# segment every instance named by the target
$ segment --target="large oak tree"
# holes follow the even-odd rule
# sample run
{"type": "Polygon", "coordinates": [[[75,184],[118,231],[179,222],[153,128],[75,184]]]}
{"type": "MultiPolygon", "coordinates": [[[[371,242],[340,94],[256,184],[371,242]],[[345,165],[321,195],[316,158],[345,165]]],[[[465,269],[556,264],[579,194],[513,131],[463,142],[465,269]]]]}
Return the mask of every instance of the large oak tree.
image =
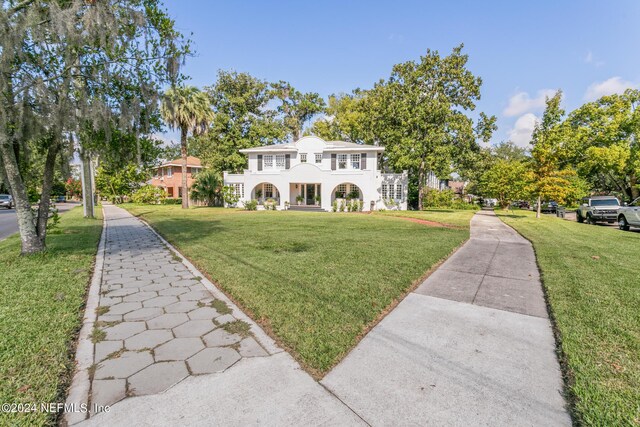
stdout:
{"type": "Polygon", "coordinates": [[[96,133],[114,128],[139,134],[147,132],[148,111],[155,110],[160,84],[177,78],[180,60],[188,48],[157,0],[96,1],[76,0],[10,0],[3,2],[0,16],[0,158],[15,202],[23,254],[45,250],[46,229],[55,165],[60,153],[72,147],[78,148],[85,159],[100,148],[91,137],[96,133]],[[25,149],[29,143],[37,144],[44,160],[44,171],[42,176],[40,202],[36,213],[32,212],[26,191],[28,183],[23,164],[25,149]]]}

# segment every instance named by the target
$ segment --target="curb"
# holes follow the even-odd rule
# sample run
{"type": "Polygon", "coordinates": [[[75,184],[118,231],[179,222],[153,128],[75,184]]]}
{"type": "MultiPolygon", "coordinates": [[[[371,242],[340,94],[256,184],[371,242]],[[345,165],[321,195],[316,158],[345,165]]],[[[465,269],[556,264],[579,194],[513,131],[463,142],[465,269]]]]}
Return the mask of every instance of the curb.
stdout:
{"type": "Polygon", "coordinates": [[[66,405],[73,405],[76,411],[70,411],[65,413],[63,424],[70,425],[76,424],[88,418],[88,408],[91,383],[89,371],[94,363],[94,346],[90,337],[97,317],[96,310],[99,304],[99,295],[102,277],[106,244],[106,231],[107,225],[105,212],[102,206],[103,223],[102,231],[90,286],[88,293],[82,327],[79,334],[75,357],[76,367],[66,401],[66,405]]]}
{"type": "Polygon", "coordinates": [[[185,265],[190,272],[196,276],[201,278],[201,282],[212,294],[215,298],[221,300],[227,304],[232,311],[232,316],[249,324],[251,332],[262,347],[271,355],[284,352],[268,334],[252,319],[247,315],[216,286],[170,243],[154,229],[147,222],[140,218],[132,215],[152,231],[162,242],[169,249],[179,257],[183,265],[185,265]]]}

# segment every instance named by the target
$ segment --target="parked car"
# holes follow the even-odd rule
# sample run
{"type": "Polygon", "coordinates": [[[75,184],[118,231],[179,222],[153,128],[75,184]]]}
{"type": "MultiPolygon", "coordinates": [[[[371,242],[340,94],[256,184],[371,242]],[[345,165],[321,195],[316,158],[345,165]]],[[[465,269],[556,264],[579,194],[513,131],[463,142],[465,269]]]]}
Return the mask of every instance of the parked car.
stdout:
{"type": "Polygon", "coordinates": [[[620,229],[626,231],[630,230],[630,226],[640,227],[640,197],[629,204],[623,206],[619,208],[618,213],[618,224],[620,229]]]}
{"type": "MultiPolygon", "coordinates": [[[[541,213],[546,213],[553,214],[557,213],[558,203],[554,201],[549,201],[547,202],[543,202],[541,205],[541,213]]],[[[537,210],[537,203],[536,204],[535,202],[533,211],[537,210]]]]}
{"type": "Polygon", "coordinates": [[[66,201],[66,197],[62,195],[58,195],[60,196],[55,196],[53,199],[54,203],[65,203],[66,201]]]}
{"type": "Polygon", "coordinates": [[[598,222],[603,222],[614,223],[618,218],[618,212],[620,208],[620,201],[614,196],[595,196],[591,197],[583,198],[582,204],[576,211],[576,220],[581,223],[586,222],[590,224],[595,224],[598,222]]]}
{"type": "Polygon", "coordinates": [[[13,200],[11,195],[4,194],[0,194],[0,207],[3,207],[7,209],[12,209],[13,205],[13,200]]]}

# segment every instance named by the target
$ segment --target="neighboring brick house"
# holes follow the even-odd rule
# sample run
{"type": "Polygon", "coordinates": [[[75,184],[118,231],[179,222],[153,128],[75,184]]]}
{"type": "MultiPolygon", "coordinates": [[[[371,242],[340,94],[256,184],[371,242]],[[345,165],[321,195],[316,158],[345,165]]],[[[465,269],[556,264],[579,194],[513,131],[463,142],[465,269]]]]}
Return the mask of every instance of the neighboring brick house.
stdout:
{"type": "MultiPolygon", "coordinates": [[[[174,160],[166,162],[159,166],[155,170],[155,174],[152,178],[150,184],[156,187],[162,188],[166,190],[169,198],[178,198],[182,196],[182,175],[181,168],[183,159],[179,158],[174,160]]],[[[196,176],[202,169],[201,160],[195,157],[189,156],[187,159],[187,187],[191,188],[196,176]]]]}

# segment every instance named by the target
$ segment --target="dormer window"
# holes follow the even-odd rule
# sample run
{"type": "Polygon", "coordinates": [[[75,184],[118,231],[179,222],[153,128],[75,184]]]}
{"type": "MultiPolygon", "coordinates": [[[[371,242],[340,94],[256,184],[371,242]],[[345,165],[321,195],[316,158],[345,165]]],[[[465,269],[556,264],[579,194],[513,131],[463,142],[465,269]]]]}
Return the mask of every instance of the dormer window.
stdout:
{"type": "Polygon", "coordinates": [[[281,154],[277,154],[279,155],[276,155],[276,168],[279,169],[285,169],[285,155],[281,154]]]}
{"type": "Polygon", "coordinates": [[[307,161],[307,154],[305,153],[301,153],[300,156],[300,162],[302,163],[306,163],[307,161]]]}

